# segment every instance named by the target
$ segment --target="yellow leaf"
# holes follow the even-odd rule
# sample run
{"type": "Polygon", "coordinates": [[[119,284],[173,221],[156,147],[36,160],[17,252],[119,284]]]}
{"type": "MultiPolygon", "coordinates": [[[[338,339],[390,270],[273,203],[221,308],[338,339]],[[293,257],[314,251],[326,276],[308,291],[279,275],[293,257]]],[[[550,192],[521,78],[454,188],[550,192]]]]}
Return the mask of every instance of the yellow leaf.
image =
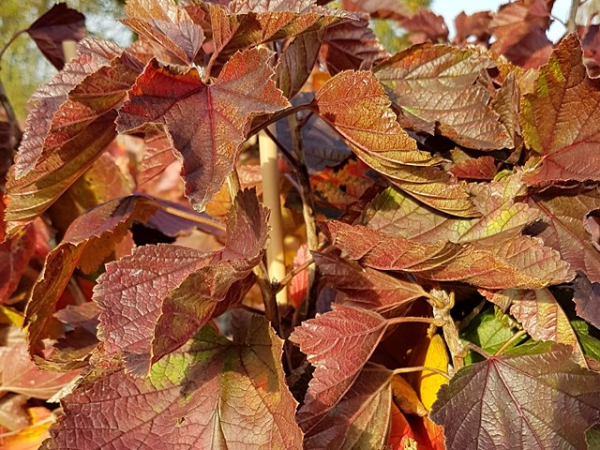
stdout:
{"type": "Polygon", "coordinates": [[[23,314],[14,309],[8,306],[0,305],[0,324],[10,324],[14,325],[18,327],[23,327],[23,314]]]}
{"type": "Polygon", "coordinates": [[[31,417],[32,425],[24,428],[15,433],[7,433],[0,436],[0,449],[5,450],[37,450],[45,439],[49,438],[48,430],[55,420],[54,415],[47,409],[43,407],[35,407],[28,410],[31,417]]]}
{"type": "MultiPolygon", "coordinates": [[[[426,370],[421,372],[420,378],[418,382],[418,390],[422,402],[425,407],[430,410],[437,397],[437,393],[441,387],[448,382],[446,378],[436,373],[426,370]]],[[[436,334],[431,338],[427,347],[424,360],[422,366],[435,368],[447,373],[449,360],[444,341],[442,337],[436,334]]]]}

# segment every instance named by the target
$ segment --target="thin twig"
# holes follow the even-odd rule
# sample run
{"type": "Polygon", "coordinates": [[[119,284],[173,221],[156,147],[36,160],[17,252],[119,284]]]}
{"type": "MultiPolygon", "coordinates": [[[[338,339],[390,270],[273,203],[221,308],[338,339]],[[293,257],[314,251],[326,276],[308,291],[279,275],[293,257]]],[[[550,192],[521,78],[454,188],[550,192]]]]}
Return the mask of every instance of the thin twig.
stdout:
{"type": "Polygon", "coordinates": [[[576,31],[576,22],[578,9],[580,5],[580,0],[572,0],[570,9],[569,13],[569,17],[567,23],[567,31],[568,33],[572,33],[576,31]]]}
{"type": "Polygon", "coordinates": [[[442,376],[448,380],[452,379],[447,373],[439,369],[431,367],[423,366],[415,366],[413,367],[407,367],[395,369],[393,371],[394,374],[401,374],[418,372],[427,371],[433,372],[441,376],[442,376]]]}
{"type": "Polygon", "coordinates": [[[429,317],[396,317],[387,320],[387,326],[392,325],[404,323],[425,323],[432,324],[439,327],[443,326],[446,322],[442,319],[429,317]]]}
{"type": "Polygon", "coordinates": [[[26,32],[28,30],[21,30],[17,32],[16,32],[6,44],[0,51],[0,60],[1,60],[4,54],[12,43],[22,34],[26,32]]]}
{"type": "Polygon", "coordinates": [[[521,330],[518,332],[502,345],[494,354],[494,356],[499,356],[505,351],[512,345],[518,341],[523,335],[527,333],[526,330],[521,330]]]}
{"type": "Polygon", "coordinates": [[[472,343],[466,343],[465,346],[468,350],[475,351],[473,352],[477,353],[486,359],[488,359],[492,357],[490,354],[476,345],[472,343]]]}
{"type": "Polygon", "coordinates": [[[314,258],[309,258],[302,264],[296,268],[287,273],[283,279],[278,281],[274,287],[275,291],[278,292],[286,286],[294,277],[300,273],[305,270],[314,263],[314,258]]]}
{"type": "Polygon", "coordinates": [[[174,216],[200,224],[206,226],[214,228],[222,232],[226,232],[226,228],[224,224],[215,220],[204,217],[191,211],[187,211],[166,205],[156,200],[152,200],[153,205],[158,208],[174,216]]]}

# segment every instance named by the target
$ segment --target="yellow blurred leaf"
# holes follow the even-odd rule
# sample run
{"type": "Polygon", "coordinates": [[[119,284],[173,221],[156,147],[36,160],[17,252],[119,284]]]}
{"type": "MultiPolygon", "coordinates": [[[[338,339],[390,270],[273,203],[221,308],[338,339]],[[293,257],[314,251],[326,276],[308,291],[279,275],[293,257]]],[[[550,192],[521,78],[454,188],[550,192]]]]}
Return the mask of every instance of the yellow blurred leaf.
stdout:
{"type": "Polygon", "coordinates": [[[23,327],[23,314],[8,306],[0,305],[0,324],[9,324],[14,325],[18,327],[23,327]]]}
{"type": "Polygon", "coordinates": [[[35,407],[29,408],[28,412],[31,417],[31,425],[22,429],[17,432],[11,432],[0,435],[0,449],[5,450],[38,450],[43,441],[49,437],[48,430],[50,426],[54,423],[55,418],[51,411],[44,407],[35,407]]]}

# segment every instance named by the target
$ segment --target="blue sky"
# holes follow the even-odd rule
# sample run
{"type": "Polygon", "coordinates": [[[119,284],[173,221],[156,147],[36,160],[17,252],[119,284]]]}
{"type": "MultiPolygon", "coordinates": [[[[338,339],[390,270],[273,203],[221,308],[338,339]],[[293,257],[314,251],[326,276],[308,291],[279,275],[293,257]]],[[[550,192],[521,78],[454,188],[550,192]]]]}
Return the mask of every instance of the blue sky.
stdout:
{"type": "MultiPolygon", "coordinates": [[[[468,14],[479,11],[488,10],[497,10],[500,5],[509,2],[505,0],[500,1],[496,0],[433,0],[432,5],[432,10],[444,17],[449,28],[451,37],[454,35],[454,26],[453,21],[455,16],[464,11],[468,14]]],[[[553,15],[566,22],[570,5],[570,0],[556,0],[553,10],[553,15]]],[[[562,36],[565,30],[563,26],[555,20],[549,31],[548,35],[551,40],[555,41],[562,36]]]]}

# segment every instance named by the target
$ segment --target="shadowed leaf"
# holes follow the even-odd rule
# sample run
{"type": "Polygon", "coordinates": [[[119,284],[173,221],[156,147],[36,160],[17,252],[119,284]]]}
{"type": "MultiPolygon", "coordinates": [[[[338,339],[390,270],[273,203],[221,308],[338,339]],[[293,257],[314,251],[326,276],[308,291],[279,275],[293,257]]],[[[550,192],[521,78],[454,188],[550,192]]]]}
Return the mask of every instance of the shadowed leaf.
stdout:
{"type": "Polygon", "coordinates": [[[63,69],[66,61],[62,46],[62,41],[69,40],[79,42],[86,36],[85,20],[85,16],[79,12],[70,8],[64,3],[57,3],[33,23],[27,31],[45,57],[59,70],[63,69]]]}
{"type": "Polygon", "coordinates": [[[315,368],[303,405],[299,410],[297,420],[305,432],[311,430],[324,418],[324,414],[337,404],[353,385],[362,369],[382,337],[388,322],[380,315],[370,311],[333,304],[333,310],[305,322],[292,333],[290,340],[298,346],[315,368]]]}
{"type": "Polygon", "coordinates": [[[321,50],[321,58],[325,61],[328,70],[330,74],[334,75],[345,70],[370,70],[373,65],[389,56],[369,26],[368,20],[362,18],[359,20],[355,20],[333,26],[327,29],[324,35],[323,42],[323,46],[321,50]]]}
{"type": "Polygon", "coordinates": [[[492,357],[486,361],[472,365],[460,370],[453,378],[448,386],[442,388],[431,414],[433,420],[444,426],[447,450],[460,450],[522,448],[550,449],[563,448],[585,448],[584,432],[600,419],[600,375],[580,367],[570,360],[571,351],[568,347],[558,346],[535,353],[512,356],[492,357]]]}
{"type": "MultiPolygon", "coordinates": [[[[134,221],[145,223],[150,220],[160,206],[160,202],[147,197],[133,195],[112,200],[97,207],[76,219],[68,229],[61,243],[48,254],[43,270],[34,287],[26,309],[25,323],[28,327],[29,349],[34,354],[41,354],[41,341],[45,336],[45,325],[51,320],[56,304],[67,285],[75,268],[78,267],[87,273],[94,271],[113,251],[116,244],[123,239],[134,221]]],[[[167,223],[168,227],[163,231],[170,234],[176,229],[173,223],[167,223]]],[[[185,229],[189,228],[189,222],[179,224],[185,229]]]]}
{"type": "Polygon", "coordinates": [[[426,294],[421,286],[408,278],[399,276],[393,277],[379,271],[369,268],[364,268],[357,264],[332,255],[313,253],[313,258],[323,277],[342,294],[341,298],[338,297],[337,301],[345,305],[358,307],[383,312],[392,309],[421,297],[426,294]]]}
{"type": "Polygon", "coordinates": [[[304,450],[315,450],[319,449],[340,450],[377,449],[384,447],[388,432],[391,410],[391,392],[390,383],[392,375],[391,371],[381,367],[368,364],[362,371],[348,392],[344,396],[305,437],[304,444],[304,450]]]}
{"type": "Polygon", "coordinates": [[[584,226],[584,221],[587,215],[600,207],[600,194],[596,187],[582,187],[574,189],[552,189],[530,196],[529,203],[541,211],[545,221],[549,224],[538,236],[544,240],[545,244],[560,252],[564,260],[570,264],[572,270],[583,272],[593,282],[600,282],[600,254],[593,244],[592,240],[584,226]]]}
{"type": "Polygon", "coordinates": [[[240,192],[230,212],[227,223],[227,244],[221,251],[208,253],[173,245],[146,246],[139,248],[130,255],[107,265],[105,274],[100,277],[94,291],[94,298],[102,308],[99,337],[105,344],[109,354],[123,352],[127,371],[140,375],[146,375],[151,363],[182,345],[214,316],[223,312],[243,295],[255,281],[253,277],[248,278],[251,270],[259,261],[266,244],[268,212],[260,205],[253,190],[240,192]]]}
{"type": "Polygon", "coordinates": [[[577,315],[584,319],[595,327],[600,328],[600,283],[591,283],[589,279],[583,274],[579,274],[573,285],[574,290],[573,299],[576,305],[577,315]]]}

